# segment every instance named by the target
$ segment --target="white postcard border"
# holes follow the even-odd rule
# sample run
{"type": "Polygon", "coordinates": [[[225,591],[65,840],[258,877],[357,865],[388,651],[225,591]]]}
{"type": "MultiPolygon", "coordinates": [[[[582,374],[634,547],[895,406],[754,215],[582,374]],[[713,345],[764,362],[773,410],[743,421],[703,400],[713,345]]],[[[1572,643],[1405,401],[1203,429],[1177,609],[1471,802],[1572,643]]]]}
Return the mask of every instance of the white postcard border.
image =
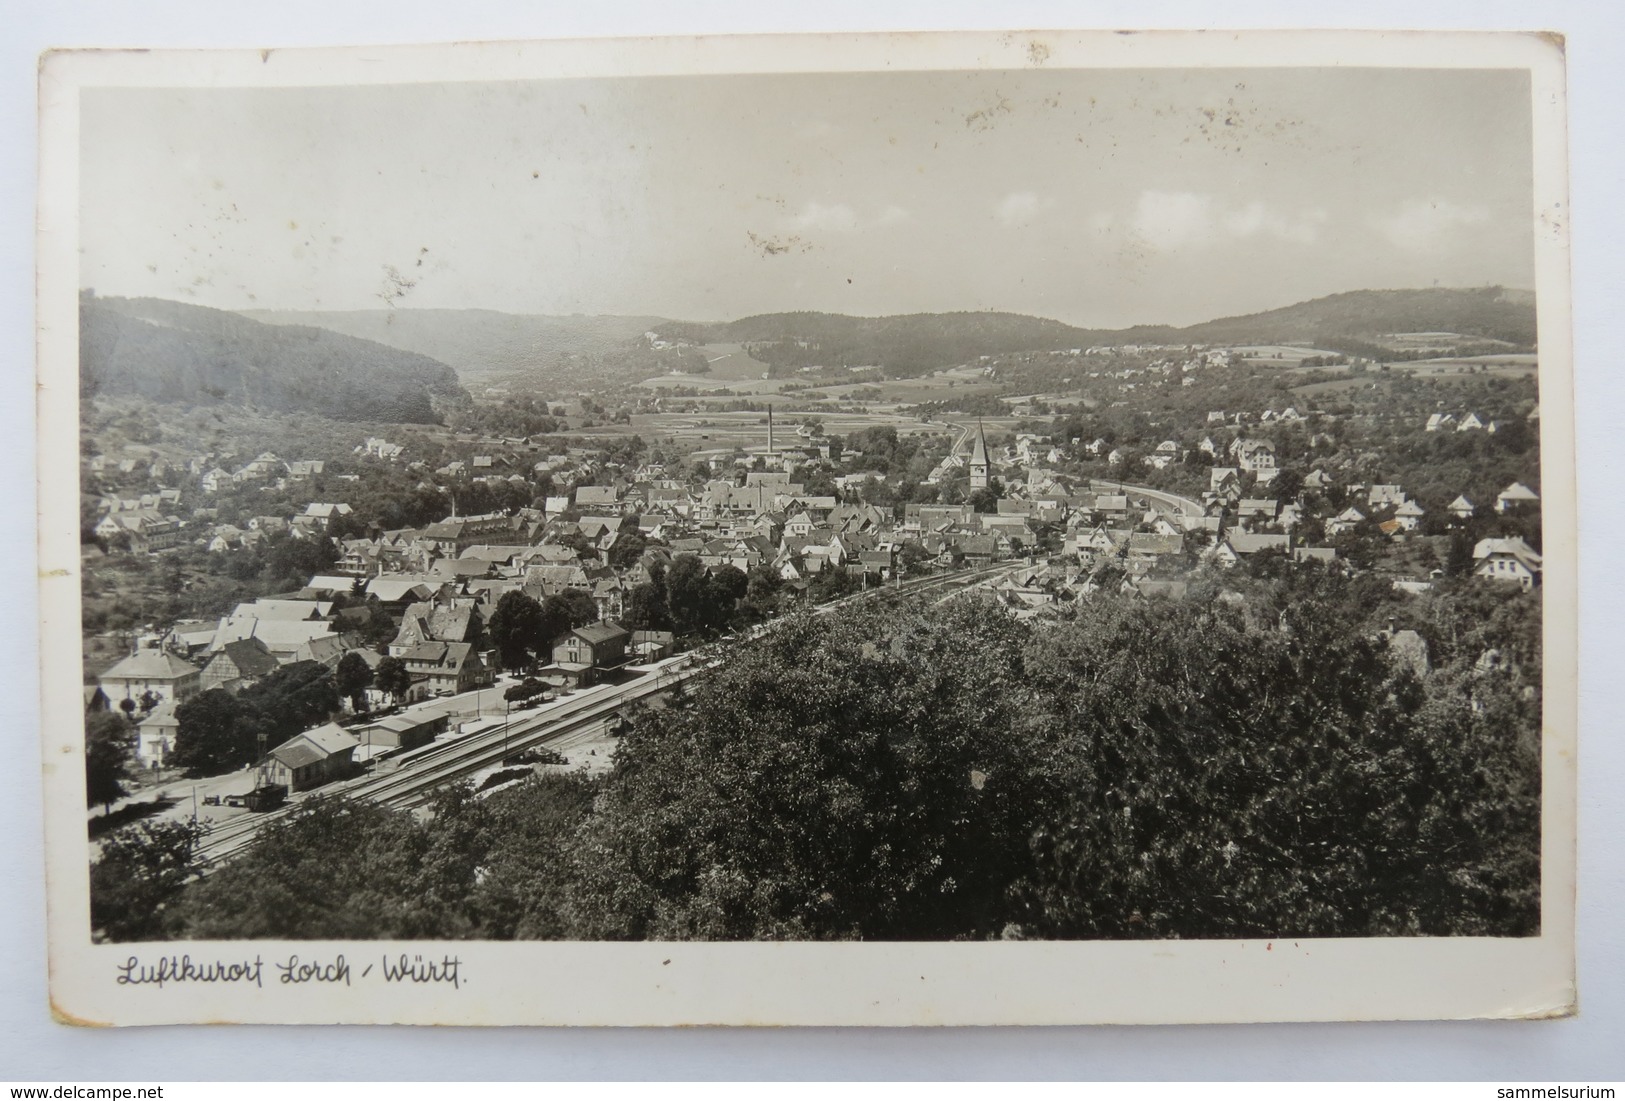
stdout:
{"type": "Polygon", "coordinates": [[[1134,1023],[1558,1016],[1572,1011],[1577,640],[1577,581],[1564,81],[1561,43],[1540,35],[1278,31],[749,37],[203,53],[83,52],[52,55],[42,69],[38,383],[41,648],[52,1004],[58,1019],[92,1025],[209,1022],[487,1024],[797,1024],[852,1025],[1134,1023]],[[77,491],[77,109],[79,88],[93,85],[250,86],[696,72],[1063,67],[1266,66],[1285,65],[1528,67],[1533,85],[1545,552],[1545,717],[1542,935],[1534,938],[1091,943],[907,944],[475,943],[390,945],[391,954],[459,959],[459,987],[365,983],[320,989],[278,985],[273,965],[291,954],[328,960],[342,952],[357,970],[383,955],[387,945],[247,942],[92,946],[89,939],[82,788],[77,491]],[[264,986],[176,983],[162,987],[118,984],[121,963],[187,954],[199,962],[255,955],[264,967],[264,986]]]}

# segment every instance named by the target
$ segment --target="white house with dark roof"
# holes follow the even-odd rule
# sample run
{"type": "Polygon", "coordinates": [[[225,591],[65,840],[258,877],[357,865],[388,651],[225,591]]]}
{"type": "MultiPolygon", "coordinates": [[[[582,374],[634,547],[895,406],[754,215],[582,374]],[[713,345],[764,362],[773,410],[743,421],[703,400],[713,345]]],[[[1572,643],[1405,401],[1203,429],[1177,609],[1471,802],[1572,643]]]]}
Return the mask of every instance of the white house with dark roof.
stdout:
{"type": "Polygon", "coordinates": [[[1495,507],[1496,513],[1505,513],[1530,506],[1540,501],[1537,493],[1521,482],[1513,482],[1497,496],[1495,507]]]}
{"type": "Polygon", "coordinates": [[[1542,557],[1520,537],[1505,538],[1488,538],[1480,540],[1474,548],[1474,576],[1499,581],[1515,583],[1527,590],[1539,583],[1542,567],[1542,557]]]}
{"type": "Polygon", "coordinates": [[[1399,505],[1395,512],[1395,519],[1399,521],[1401,528],[1406,531],[1414,531],[1419,527],[1425,511],[1415,500],[1406,500],[1399,505]]]}
{"type": "Polygon", "coordinates": [[[201,669],[166,651],[154,649],[144,649],[120,661],[100,676],[98,683],[115,706],[124,699],[139,700],[143,694],[149,692],[161,699],[182,701],[201,691],[201,669]]]}

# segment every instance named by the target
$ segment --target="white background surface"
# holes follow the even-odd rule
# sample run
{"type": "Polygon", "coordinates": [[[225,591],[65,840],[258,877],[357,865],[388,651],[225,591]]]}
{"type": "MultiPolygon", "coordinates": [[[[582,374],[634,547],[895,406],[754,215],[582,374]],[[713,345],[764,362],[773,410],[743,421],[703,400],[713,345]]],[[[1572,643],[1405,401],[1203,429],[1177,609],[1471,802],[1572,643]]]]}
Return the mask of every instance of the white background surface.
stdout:
{"type": "Polygon", "coordinates": [[[271,3],[30,2],[5,4],[0,69],[4,156],[0,161],[0,336],[0,467],[9,523],[0,528],[0,555],[13,585],[9,630],[0,631],[0,713],[7,752],[0,774],[0,906],[7,936],[0,962],[0,1078],[54,1083],[182,1079],[777,1078],[1309,1078],[1567,1080],[1625,1077],[1625,968],[1622,964],[1621,785],[1618,624],[1625,623],[1619,430],[1625,419],[1625,375],[1616,355],[1625,282],[1621,277],[1622,116],[1619,73],[1625,65],[1625,19],[1612,4],[1386,3],[1226,3],[1222,25],[1552,29],[1568,34],[1581,533],[1580,1018],[1563,1021],[1102,1029],[856,1030],[514,1030],[339,1028],[178,1028],[93,1031],[56,1026],[48,1018],[45,984],[33,550],[32,291],[35,56],[49,46],[281,46],[627,34],[987,28],[1213,26],[1221,12],[1201,3],[940,3],[821,2],[808,11],[749,3],[669,5],[325,0],[271,3]]]}

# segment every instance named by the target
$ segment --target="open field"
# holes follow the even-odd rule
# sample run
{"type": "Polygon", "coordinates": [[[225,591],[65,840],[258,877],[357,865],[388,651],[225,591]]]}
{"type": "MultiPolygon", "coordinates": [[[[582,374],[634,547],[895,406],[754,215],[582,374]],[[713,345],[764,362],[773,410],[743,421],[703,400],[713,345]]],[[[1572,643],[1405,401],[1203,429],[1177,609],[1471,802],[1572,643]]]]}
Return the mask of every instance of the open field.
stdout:
{"type": "Polygon", "coordinates": [[[1506,354],[1485,356],[1421,360],[1394,365],[1396,370],[1401,367],[1431,376],[1468,373],[1473,370],[1499,377],[1520,377],[1534,374],[1538,366],[1538,357],[1533,354],[1506,354]]]}
{"type": "Polygon", "coordinates": [[[766,380],[762,377],[770,370],[769,365],[751,358],[740,343],[700,345],[696,350],[704,355],[710,366],[709,372],[700,375],[668,374],[645,380],[637,385],[657,389],[691,386],[702,388],[723,387],[741,392],[757,392],[749,387],[753,383],[775,383],[788,380],[766,380]]]}
{"type": "Polygon", "coordinates": [[[1307,346],[1293,345],[1243,345],[1230,348],[1248,362],[1282,363],[1296,367],[1302,360],[1313,357],[1334,357],[1342,353],[1307,346]]]}
{"type": "MultiPolygon", "coordinates": [[[[740,446],[747,447],[765,447],[768,441],[767,413],[763,412],[696,412],[634,415],[630,425],[609,426],[581,434],[598,436],[638,434],[646,440],[689,444],[704,449],[740,446]]],[[[942,427],[889,411],[873,411],[866,413],[797,412],[792,408],[774,410],[774,437],[780,447],[805,441],[795,433],[799,424],[809,417],[816,417],[829,435],[844,435],[867,428],[885,426],[895,427],[900,435],[942,432],[942,427]]]]}
{"type": "Polygon", "coordinates": [[[797,373],[781,378],[764,378],[769,366],[747,356],[740,344],[711,344],[699,348],[711,363],[711,371],[703,375],[664,375],[645,380],[637,385],[654,390],[685,388],[722,391],[723,395],[705,395],[709,397],[816,393],[835,400],[844,400],[860,390],[870,394],[878,388],[880,401],[910,404],[942,399],[949,395],[995,393],[1001,384],[986,377],[979,366],[954,367],[916,378],[890,380],[877,377],[863,377],[820,383],[818,374],[797,373]]]}

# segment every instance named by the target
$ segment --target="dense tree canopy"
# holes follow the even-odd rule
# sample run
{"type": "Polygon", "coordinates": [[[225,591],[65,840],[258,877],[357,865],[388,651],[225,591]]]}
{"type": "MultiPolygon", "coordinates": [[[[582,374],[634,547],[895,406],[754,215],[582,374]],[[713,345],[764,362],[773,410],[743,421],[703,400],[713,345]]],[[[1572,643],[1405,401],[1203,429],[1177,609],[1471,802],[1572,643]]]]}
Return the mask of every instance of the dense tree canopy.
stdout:
{"type": "Polygon", "coordinates": [[[541,604],[528,594],[518,590],[503,593],[487,627],[504,669],[521,670],[529,665],[534,655],[546,645],[547,641],[543,636],[543,616],[541,604]]]}
{"type": "Polygon", "coordinates": [[[1389,586],[1283,560],[1264,569],[1198,575],[1182,600],[1098,593],[1049,622],[1020,622],[987,598],[912,608],[890,596],[833,616],[793,615],[680,695],[636,715],[605,778],[545,777],[478,799],[459,789],[443,794],[431,821],[337,801],[312,803],[257,843],[250,854],[182,893],[189,935],[885,939],[1457,935],[1523,935],[1539,930],[1539,594],[1489,595],[1469,585],[1401,603],[1389,586]]]}

